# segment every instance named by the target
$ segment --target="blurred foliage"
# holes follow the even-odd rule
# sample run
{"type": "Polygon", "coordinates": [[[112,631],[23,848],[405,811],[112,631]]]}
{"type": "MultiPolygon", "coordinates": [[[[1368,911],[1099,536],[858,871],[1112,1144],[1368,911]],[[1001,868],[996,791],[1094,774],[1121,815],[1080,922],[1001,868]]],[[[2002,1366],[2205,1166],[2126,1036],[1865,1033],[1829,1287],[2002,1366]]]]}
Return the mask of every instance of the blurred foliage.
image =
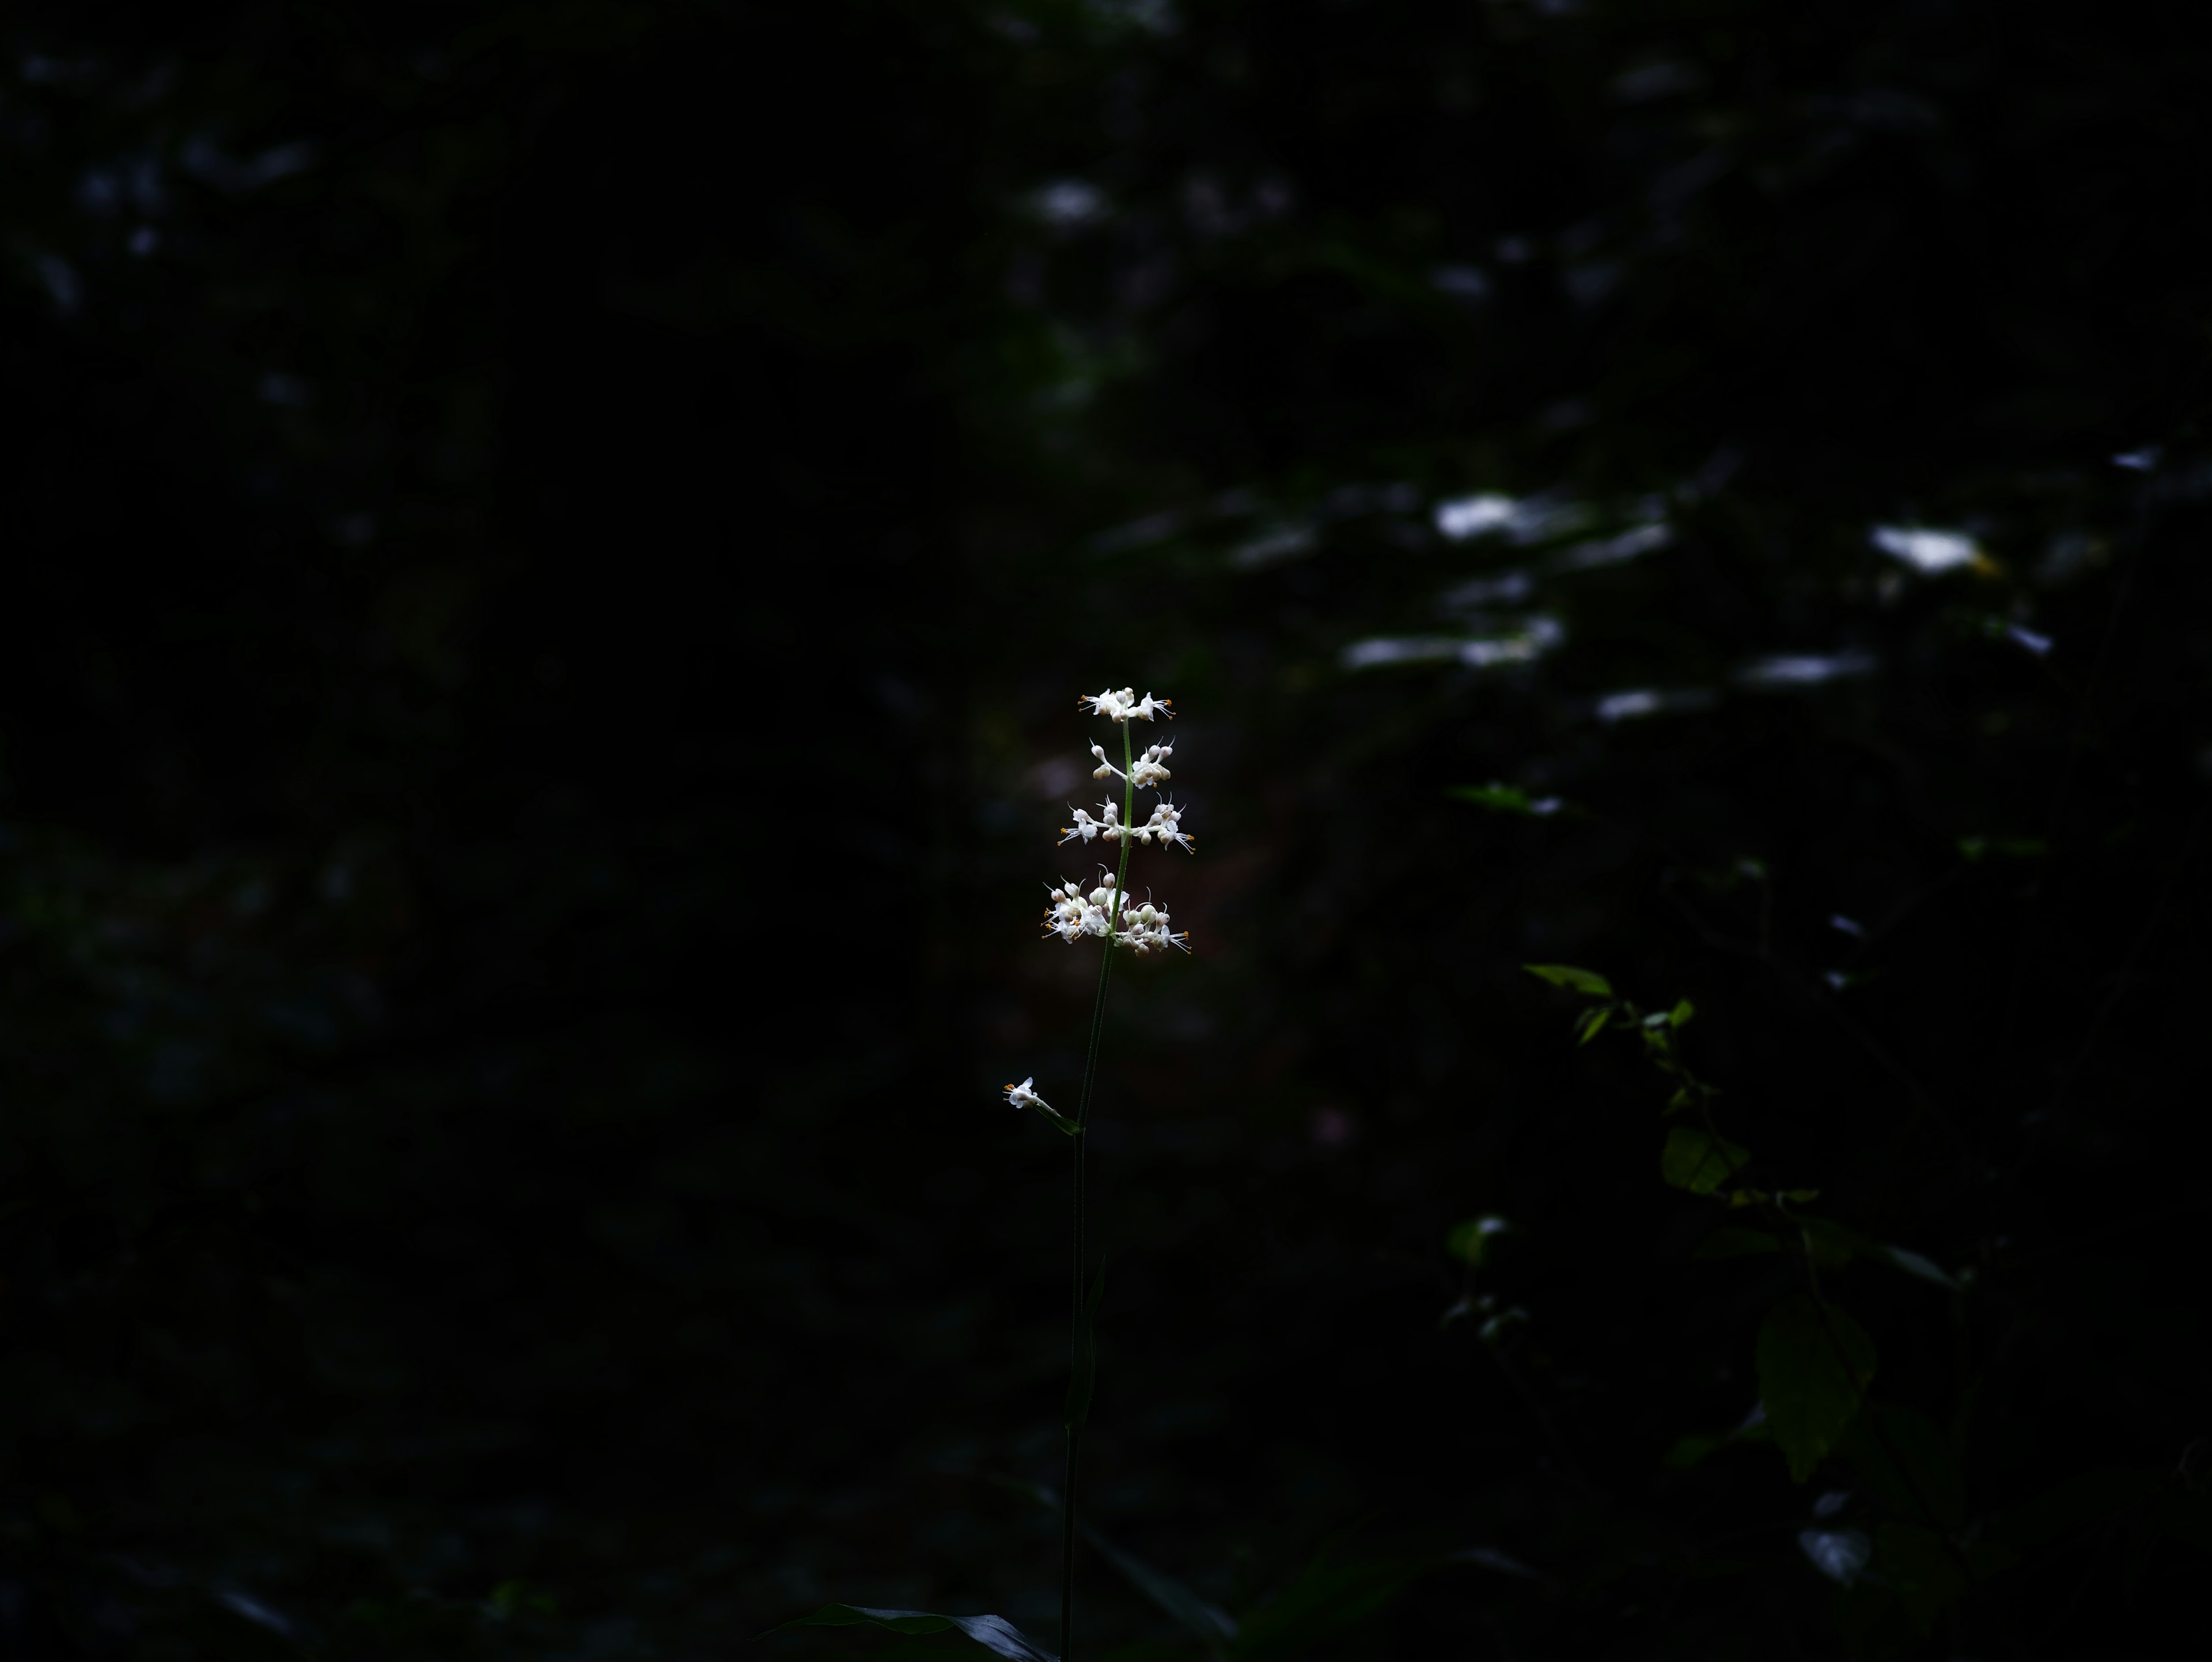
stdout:
{"type": "MultiPolygon", "coordinates": [[[[1177,782],[1202,852],[1159,880],[1199,954],[1120,983],[1094,1156],[1115,1276],[1100,1315],[1085,1646],[1117,1656],[2136,1654],[2189,1618],[2212,1527],[2199,1249],[2208,728],[2207,40],[2186,9],[1710,0],[853,0],[364,8],[258,2],[196,9],[29,5],[0,29],[0,354],[13,394],[0,695],[0,1640],[24,1657],[720,1656],[829,1598],[1053,1626],[1059,1405],[1061,1139],[994,1104],[997,1081],[1074,1076],[1088,967],[1028,928],[1060,806],[1085,782],[1068,701],[1111,677],[1176,697],[1177,782]],[[1578,965],[1671,1022],[1668,1054],[1778,1190],[1820,1191],[1802,1252],[1662,1177],[1670,1129],[1635,1045],[1606,1043],[1523,964],[1578,965]],[[1812,1263],[1881,1357],[1796,1484],[1759,1404],[1766,1346],[1812,1263]]],[[[894,1657],[966,1641],[854,1630],[771,1643],[894,1657]]]]}

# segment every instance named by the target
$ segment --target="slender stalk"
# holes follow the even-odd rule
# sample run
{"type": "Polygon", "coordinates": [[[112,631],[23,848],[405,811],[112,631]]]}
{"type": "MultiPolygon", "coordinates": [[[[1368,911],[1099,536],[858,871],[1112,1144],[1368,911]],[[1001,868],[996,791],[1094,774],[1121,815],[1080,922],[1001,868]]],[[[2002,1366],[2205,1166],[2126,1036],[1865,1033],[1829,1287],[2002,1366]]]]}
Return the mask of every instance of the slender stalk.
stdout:
{"type": "MultiPolygon", "coordinates": [[[[1126,884],[1132,838],[1128,831],[1134,809],[1131,743],[1127,720],[1121,722],[1124,794],[1121,847],[1114,892],[1108,903],[1109,931],[1103,947],[1073,1143],[1071,1325],[1071,1376],[1085,1365],[1082,1352],[1087,1259],[1085,1134],[1094,1092],[1115,941],[1113,933],[1126,884]]],[[[1063,1494],[1063,1556],[1060,1652],[1062,1662],[1072,1662],[1078,1514],[1078,1463],[1081,1424],[1073,1422],[1067,1426],[1063,1494]]]]}
{"type": "MultiPolygon", "coordinates": [[[[1077,1134],[1073,1136],[1072,1254],[1070,1362],[1071,1378],[1082,1365],[1081,1340],[1086,1257],[1085,1137],[1084,1132],[1093,1092],[1112,958],[1110,938],[1103,952],[1077,1116],[1077,1134]]],[[[1081,1426],[1073,1422],[1067,1426],[1063,1490],[1063,1554],[1060,1653],[1063,1659],[1072,1658],[1078,1496],[1078,1458],[1081,1426]]]]}

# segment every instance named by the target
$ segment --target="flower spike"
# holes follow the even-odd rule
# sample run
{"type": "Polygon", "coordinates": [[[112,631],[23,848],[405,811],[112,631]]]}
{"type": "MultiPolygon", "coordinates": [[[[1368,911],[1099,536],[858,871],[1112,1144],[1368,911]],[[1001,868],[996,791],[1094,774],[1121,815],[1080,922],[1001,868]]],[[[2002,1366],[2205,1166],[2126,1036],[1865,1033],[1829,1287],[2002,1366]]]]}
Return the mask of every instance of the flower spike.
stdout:
{"type": "MultiPolygon", "coordinates": [[[[1181,827],[1183,810],[1164,794],[1174,745],[1162,740],[1135,752],[1127,730],[1128,721],[1174,718],[1171,701],[1126,686],[1079,697],[1079,706],[1124,727],[1120,764],[1099,742],[1089,743],[1095,781],[1120,781],[1122,789],[1101,802],[1096,818],[1088,808],[1068,808],[1073,824],[1060,828],[1060,843],[1118,843],[1119,871],[1102,865],[1096,886],[1086,890],[1080,883],[1065,879],[1048,883],[1042,937],[1071,944],[1096,938],[1109,950],[1124,947],[1140,957],[1168,949],[1189,953],[1188,933],[1172,930],[1169,912],[1150,899],[1138,903],[1125,883],[1133,844],[1176,846],[1194,852],[1194,839],[1181,827]],[[1141,820],[1135,813],[1137,791],[1161,793],[1141,820]]],[[[1079,1135],[1082,1127],[1060,1115],[1035,1092],[1033,1077],[1005,1087],[1005,1099],[1016,1108],[1033,1108],[1067,1135],[1079,1135]]]]}

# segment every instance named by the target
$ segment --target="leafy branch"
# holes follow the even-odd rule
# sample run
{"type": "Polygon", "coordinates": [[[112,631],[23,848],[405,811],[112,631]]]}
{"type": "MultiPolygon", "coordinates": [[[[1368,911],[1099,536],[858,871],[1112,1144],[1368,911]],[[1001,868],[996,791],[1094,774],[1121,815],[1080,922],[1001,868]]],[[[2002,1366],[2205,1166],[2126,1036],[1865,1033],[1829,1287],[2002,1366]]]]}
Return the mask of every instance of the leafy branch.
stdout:
{"type": "MultiPolygon", "coordinates": [[[[1714,1110],[1720,1090],[1698,1076],[1684,1057],[1680,1034],[1696,1013],[1687,998],[1662,1011],[1646,1012],[1594,971],[1564,965],[1529,965],[1523,967],[1544,982],[1591,1001],[1574,1020],[1578,1045],[1609,1031],[1634,1033],[1654,1068],[1673,1086],[1662,1115],[1683,1121],[1669,1127],[1660,1154],[1661,1177],[1668,1184],[1735,1211],[1749,1211],[1762,1227],[1729,1226],[1717,1230],[1698,1250],[1703,1259],[1793,1251],[1803,1265],[1805,1287],[1778,1300],[1762,1319],[1754,1348],[1761,1409],[1737,1437],[1754,1428],[1783,1455],[1794,1482],[1804,1482],[1830,1455],[1841,1453],[1917,1517],[1911,1535],[1887,1534],[1893,1562],[1916,1550],[1939,1568],[1917,1571],[1911,1585],[1939,1591],[1914,1606],[1915,1619],[1927,1617],[2000,1562],[1961,1539],[1962,1508],[1943,1506],[1925,1446],[1927,1440],[1899,1432],[1920,1416],[1863,1411],[1878,1363],[1877,1348],[1863,1326],[1823,1293],[1820,1271],[1864,1258],[1960,1294],[1962,1284],[1923,1255],[1871,1239],[1846,1225],[1800,1210],[1818,1198],[1818,1189],[1784,1187],[1761,1176],[1750,1149],[1724,1135],[1714,1110]]],[[[1819,1567],[1848,1586],[1865,1566],[1872,1543],[1850,1556],[1824,1556],[1808,1538],[1805,1550],[1819,1567]]],[[[1688,1464],[1724,1439],[1709,1437],[1675,1464],[1688,1464]]]]}

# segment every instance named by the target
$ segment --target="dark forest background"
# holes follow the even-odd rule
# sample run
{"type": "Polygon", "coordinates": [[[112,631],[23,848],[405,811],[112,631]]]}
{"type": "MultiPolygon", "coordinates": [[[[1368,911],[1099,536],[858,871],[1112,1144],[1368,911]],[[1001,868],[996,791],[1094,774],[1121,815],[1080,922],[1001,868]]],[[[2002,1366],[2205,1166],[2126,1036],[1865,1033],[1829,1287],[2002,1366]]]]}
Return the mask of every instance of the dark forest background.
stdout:
{"type": "MultiPolygon", "coordinates": [[[[1196,950],[1117,980],[1093,1163],[1108,1253],[1081,1647],[1114,1657],[2152,1657],[2198,1629],[2212,1525],[2212,1363],[2203,1319],[2211,680],[2211,38],[2189,7],[1814,0],[567,0],[373,7],[325,3],[19,6],[0,27],[0,362],[9,409],[0,514],[0,1647],[22,1658],[722,1658],[830,1598],[1056,1623],[1058,1478],[1066,1148],[997,1096],[1007,1079],[1071,1090],[1092,963],[1033,928],[1089,740],[1073,694],[1129,682],[1176,699],[1176,782],[1200,849],[1143,868],[1196,950]],[[1803,1280],[1802,1256],[1714,1257],[1715,1205],[1661,1180],[1667,1089],[1627,1036],[1576,1046],[1575,1001],[1523,972],[1526,961],[1583,965],[1649,1009],[1695,1003],[1680,1044],[1732,1136],[1849,1231],[1910,1249],[1940,1281],[1839,1251],[1819,1273],[1881,1347],[1870,1404],[1923,1459],[1917,1482],[1847,1446],[1801,1483],[1752,1428],[1760,1313],[1803,1280]],[[1243,1622],[1206,1632],[1146,1565],[1243,1622]]],[[[852,1632],[761,1641],[762,1654],[901,1654],[965,1643],[852,1632]]]]}

